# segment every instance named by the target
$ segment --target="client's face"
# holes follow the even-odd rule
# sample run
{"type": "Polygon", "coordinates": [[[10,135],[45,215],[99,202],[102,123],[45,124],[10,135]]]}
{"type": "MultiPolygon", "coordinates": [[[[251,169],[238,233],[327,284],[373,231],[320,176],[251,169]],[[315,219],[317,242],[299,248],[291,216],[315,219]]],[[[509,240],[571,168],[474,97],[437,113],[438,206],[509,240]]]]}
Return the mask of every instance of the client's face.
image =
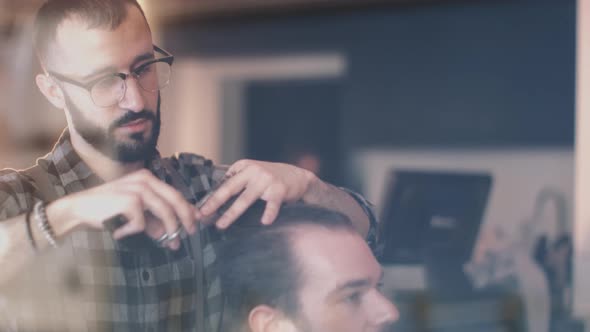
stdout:
{"type": "Polygon", "coordinates": [[[396,308],[378,289],[382,276],[382,270],[369,248],[360,236],[344,231],[319,230],[315,227],[312,231],[302,230],[295,235],[294,250],[303,269],[303,284],[299,294],[299,316],[292,322],[298,332],[361,332],[382,331],[397,319],[399,314],[396,308]]]}

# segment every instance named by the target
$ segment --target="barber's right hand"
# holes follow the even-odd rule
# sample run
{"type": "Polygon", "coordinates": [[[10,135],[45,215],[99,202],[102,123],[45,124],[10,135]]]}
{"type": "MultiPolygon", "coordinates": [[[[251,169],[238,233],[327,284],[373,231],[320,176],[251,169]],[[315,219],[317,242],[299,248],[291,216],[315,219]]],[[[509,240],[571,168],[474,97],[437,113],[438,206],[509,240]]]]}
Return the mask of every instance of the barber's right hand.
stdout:
{"type": "MultiPolygon", "coordinates": [[[[117,216],[123,216],[127,222],[122,226],[116,229],[113,234],[114,239],[120,239],[133,234],[144,232],[153,239],[157,239],[166,234],[174,234],[181,226],[192,235],[195,231],[195,220],[201,217],[197,209],[184,199],[181,193],[169,185],[160,180],[147,170],[143,169],[127,175],[114,181],[65,197],[69,200],[67,217],[78,221],[78,224],[96,229],[104,229],[104,221],[117,216]]],[[[179,239],[175,239],[166,244],[172,249],[177,249],[180,245],[179,239]]]]}

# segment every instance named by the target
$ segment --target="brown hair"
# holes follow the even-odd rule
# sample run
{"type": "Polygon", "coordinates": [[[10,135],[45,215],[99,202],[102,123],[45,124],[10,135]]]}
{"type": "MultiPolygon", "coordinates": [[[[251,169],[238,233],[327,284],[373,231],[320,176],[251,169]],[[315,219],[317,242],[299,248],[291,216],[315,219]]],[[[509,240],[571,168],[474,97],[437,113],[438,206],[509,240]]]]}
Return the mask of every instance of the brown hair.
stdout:
{"type": "Polygon", "coordinates": [[[222,331],[231,332],[241,331],[242,326],[247,326],[247,318],[250,311],[258,305],[269,305],[279,309],[292,317],[298,317],[300,308],[298,294],[303,282],[302,268],[295,252],[293,252],[292,237],[300,227],[317,227],[338,232],[343,231],[357,234],[349,218],[341,213],[316,206],[299,203],[283,206],[274,222],[270,225],[262,225],[260,221],[264,212],[266,202],[258,200],[238,218],[234,224],[224,232],[225,238],[218,247],[218,266],[224,300],[222,331]]]}
{"type": "Polygon", "coordinates": [[[132,5],[138,8],[145,19],[145,14],[136,0],[47,0],[39,9],[37,13],[34,25],[33,40],[35,50],[41,62],[45,59],[50,43],[55,40],[58,26],[64,21],[69,18],[75,17],[84,21],[89,29],[98,28],[103,28],[113,30],[117,28],[124,20],[127,16],[127,5],[132,5]]]}

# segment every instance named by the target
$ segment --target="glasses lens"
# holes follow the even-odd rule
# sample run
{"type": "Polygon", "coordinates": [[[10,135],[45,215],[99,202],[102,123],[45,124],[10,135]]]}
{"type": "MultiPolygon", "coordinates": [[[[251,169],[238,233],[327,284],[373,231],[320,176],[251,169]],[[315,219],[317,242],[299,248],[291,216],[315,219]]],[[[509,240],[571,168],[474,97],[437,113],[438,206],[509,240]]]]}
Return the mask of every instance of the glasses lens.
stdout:
{"type": "Polygon", "coordinates": [[[171,68],[169,64],[165,62],[160,61],[158,62],[154,62],[148,65],[139,68],[135,73],[138,80],[140,86],[145,90],[149,92],[155,92],[166,87],[169,83],[171,74],[171,68]]]}
{"type": "Polygon", "coordinates": [[[117,76],[111,76],[101,80],[94,85],[91,90],[91,95],[94,102],[97,106],[106,107],[111,106],[118,103],[121,99],[125,91],[125,82],[121,77],[117,76]]]}

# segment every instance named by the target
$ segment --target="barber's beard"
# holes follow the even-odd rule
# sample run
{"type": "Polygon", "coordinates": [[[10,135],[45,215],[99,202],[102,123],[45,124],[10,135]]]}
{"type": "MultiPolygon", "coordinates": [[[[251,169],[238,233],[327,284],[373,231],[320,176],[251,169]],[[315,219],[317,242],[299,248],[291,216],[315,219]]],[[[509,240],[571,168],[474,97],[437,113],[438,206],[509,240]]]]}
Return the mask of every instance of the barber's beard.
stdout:
{"type": "Polygon", "coordinates": [[[73,127],[85,141],[110,159],[124,163],[130,163],[149,160],[155,153],[161,126],[160,111],[160,94],[158,98],[156,114],[145,109],[139,112],[133,112],[129,111],[120,118],[113,122],[106,130],[88,121],[80,109],[73,104],[70,98],[66,94],[65,101],[70,113],[73,127]],[[115,137],[115,130],[131,122],[139,119],[143,119],[151,121],[151,131],[144,137],[144,132],[134,133],[129,135],[127,140],[123,141],[115,137]]]}

